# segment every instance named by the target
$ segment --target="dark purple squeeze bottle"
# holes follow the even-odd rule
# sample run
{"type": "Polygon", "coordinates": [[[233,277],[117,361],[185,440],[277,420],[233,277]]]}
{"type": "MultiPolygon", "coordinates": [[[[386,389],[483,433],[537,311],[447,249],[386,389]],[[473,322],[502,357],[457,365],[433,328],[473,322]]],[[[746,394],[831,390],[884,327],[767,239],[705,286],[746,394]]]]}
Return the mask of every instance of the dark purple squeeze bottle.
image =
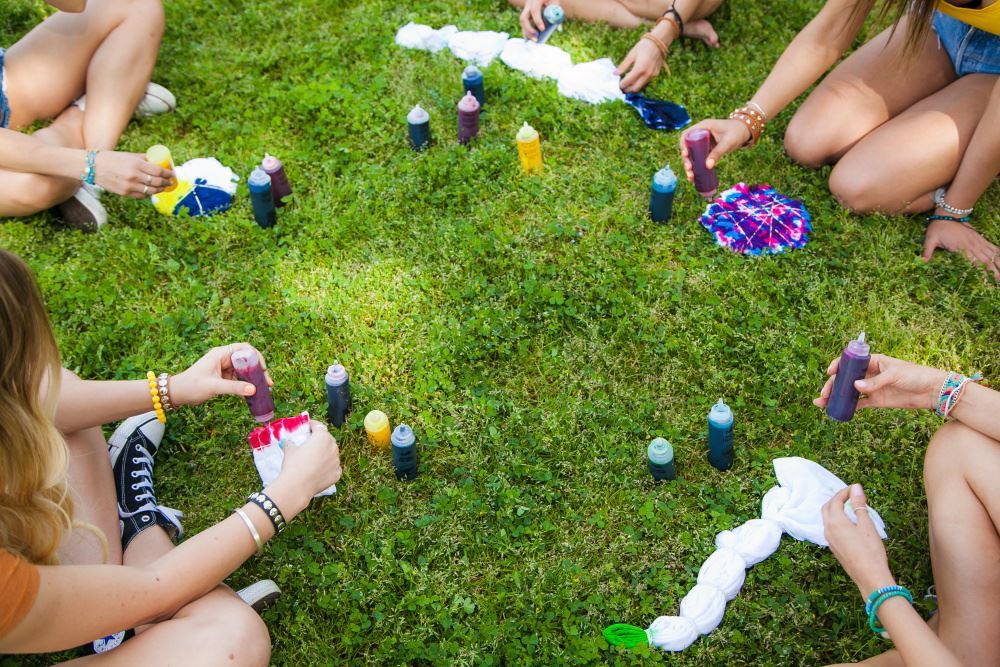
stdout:
{"type": "Polygon", "coordinates": [[[870,347],[865,341],[865,334],[863,331],[857,340],[852,340],[843,350],[838,371],[836,375],[827,407],[827,415],[836,421],[847,422],[853,418],[859,397],[859,393],[853,384],[858,380],[863,379],[866,375],[870,360],[870,347]]]}
{"type": "Polygon", "coordinates": [[[252,348],[236,350],[230,357],[237,377],[242,381],[253,384],[256,389],[255,394],[244,398],[255,420],[261,423],[269,422],[274,418],[275,406],[270,388],[268,384],[260,355],[258,351],[252,348]]]}
{"type": "Polygon", "coordinates": [[[700,195],[706,199],[712,199],[718,188],[718,177],[714,170],[706,168],[706,160],[711,150],[712,136],[709,131],[702,129],[695,129],[690,131],[685,135],[684,140],[694,172],[694,182],[695,188],[700,195]]]}
{"type": "Polygon", "coordinates": [[[285,205],[284,198],[290,195],[292,191],[281,161],[277,158],[266,153],[261,165],[264,171],[271,177],[272,185],[272,195],[276,207],[282,207],[285,205]]]}
{"type": "Polygon", "coordinates": [[[457,105],[458,113],[458,140],[460,144],[467,144],[479,134],[480,114],[481,105],[470,90],[457,105]]]}

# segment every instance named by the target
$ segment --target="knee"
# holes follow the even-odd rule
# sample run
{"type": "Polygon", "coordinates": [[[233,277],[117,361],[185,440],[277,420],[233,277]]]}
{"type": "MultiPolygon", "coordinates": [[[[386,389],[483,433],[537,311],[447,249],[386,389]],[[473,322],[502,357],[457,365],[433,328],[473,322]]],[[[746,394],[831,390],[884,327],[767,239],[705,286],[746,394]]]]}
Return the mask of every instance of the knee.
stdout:
{"type": "Polygon", "coordinates": [[[218,653],[217,664],[229,664],[266,667],[270,663],[271,649],[271,642],[267,626],[255,611],[235,596],[225,612],[218,620],[218,633],[214,634],[211,644],[218,653]]]}
{"type": "Polygon", "coordinates": [[[31,215],[51,208],[67,200],[75,193],[79,186],[79,181],[33,174],[3,174],[3,178],[9,179],[11,187],[7,190],[8,201],[0,203],[0,210],[6,210],[16,216],[31,215]]]}
{"type": "Polygon", "coordinates": [[[956,476],[964,477],[971,466],[975,466],[980,457],[997,445],[990,438],[959,422],[954,421],[945,424],[935,432],[928,445],[924,462],[924,475],[925,487],[929,488],[941,480],[956,476]]]}
{"type": "Polygon", "coordinates": [[[128,16],[140,20],[149,28],[151,37],[158,40],[162,37],[165,27],[165,17],[162,0],[130,0],[128,7],[128,16]]]}
{"type": "Polygon", "coordinates": [[[879,194],[885,190],[879,184],[879,180],[868,168],[864,168],[859,165],[853,166],[842,160],[832,171],[829,178],[829,188],[831,193],[843,207],[853,212],[861,214],[884,210],[886,204],[879,199],[879,194]]]}
{"type": "Polygon", "coordinates": [[[784,146],[786,153],[792,161],[800,165],[812,168],[816,168],[832,162],[832,151],[823,137],[823,133],[816,130],[816,124],[811,115],[800,110],[793,118],[786,130],[784,137],[784,146]]]}

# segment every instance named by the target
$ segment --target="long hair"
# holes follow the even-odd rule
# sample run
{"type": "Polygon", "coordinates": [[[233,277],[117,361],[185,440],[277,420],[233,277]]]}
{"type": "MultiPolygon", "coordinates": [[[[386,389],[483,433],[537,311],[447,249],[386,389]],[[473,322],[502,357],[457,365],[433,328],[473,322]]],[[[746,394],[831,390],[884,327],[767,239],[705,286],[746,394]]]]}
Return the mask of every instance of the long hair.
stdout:
{"type": "Polygon", "coordinates": [[[67,485],[69,454],[67,445],[54,423],[61,369],[59,352],[39,289],[29,268],[19,257],[0,247],[0,547],[37,564],[57,564],[57,552],[63,537],[73,526],[73,508],[67,485]]]}
{"type": "Polygon", "coordinates": [[[878,18],[881,22],[892,18],[892,31],[889,36],[894,36],[905,16],[906,22],[902,58],[905,63],[911,64],[919,53],[928,33],[931,31],[934,12],[938,4],[938,0],[881,0],[878,18]]]}

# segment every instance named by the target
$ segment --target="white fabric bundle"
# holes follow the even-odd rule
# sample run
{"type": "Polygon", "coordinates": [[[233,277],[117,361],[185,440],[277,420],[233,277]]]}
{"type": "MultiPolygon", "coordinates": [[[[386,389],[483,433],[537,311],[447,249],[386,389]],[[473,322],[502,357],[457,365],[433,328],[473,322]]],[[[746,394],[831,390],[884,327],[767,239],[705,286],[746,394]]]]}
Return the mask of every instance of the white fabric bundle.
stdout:
{"type": "Polygon", "coordinates": [[[421,49],[436,53],[447,47],[450,38],[458,32],[457,26],[449,25],[437,30],[425,25],[417,24],[411,22],[398,30],[395,38],[396,44],[405,48],[421,49]]]}
{"type": "MultiPolygon", "coordinates": [[[[727,602],[735,598],[744,583],[747,568],[766,559],[778,549],[783,532],[788,532],[794,539],[809,541],[820,546],[828,546],[823,529],[822,507],[836,493],[847,486],[844,482],[817,463],[799,457],[775,458],[773,464],[779,484],[766,493],[762,503],[762,519],[751,519],[735,529],[720,532],[715,539],[717,550],[701,565],[696,584],[680,602],[680,616],[660,616],[645,630],[650,644],[665,651],[682,651],[697,639],[698,634],[708,634],[721,624],[727,602]]],[[[874,510],[869,510],[870,515],[882,539],[887,537],[882,519],[874,510]]],[[[845,513],[856,523],[856,516],[852,508],[845,506],[845,513]]]]}
{"type": "Polygon", "coordinates": [[[500,56],[501,60],[510,67],[537,79],[549,78],[556,79],[566,70],[573,66],[572,59],[567,52],[557,47],[546,44],[541,44],[519,38],[513,38],[507,41],[500,56]]]}
{"type": "Polygon", "coordinates": [[[615,73],[616,67],[613,61],[607,57],[591,62],[578,64],[563,72],[558,78],[558,90],[562,95],[594,104],[617,100],[624,100],[625,96],[620,87],[620,77],[615,73]]]}
{"type": "MultiPolygon", "coordinates": [[[[255,429],[248,435],[248,441],[251,446],[254,463],[260,476],[264,487],[269,486],[279,475],[283,465],[284,449],[289,446],[295,447],[305,444],[311,433],[308,411],[297,416],[273,420],[268,424],[255,429]]],[[[332,485],[326,489],[318,493],[314,497],[331,495],[336,492],[336,486],[332,485]]]]}
{"type": "Polygon", "coordinates": [[[448,47],[455,56],[467,62],[471,62],[481,67],[487,67],[500,55],[509,39],[509,33],[488,31],[468,31],[452,34],[448,41],[448,47]]]}

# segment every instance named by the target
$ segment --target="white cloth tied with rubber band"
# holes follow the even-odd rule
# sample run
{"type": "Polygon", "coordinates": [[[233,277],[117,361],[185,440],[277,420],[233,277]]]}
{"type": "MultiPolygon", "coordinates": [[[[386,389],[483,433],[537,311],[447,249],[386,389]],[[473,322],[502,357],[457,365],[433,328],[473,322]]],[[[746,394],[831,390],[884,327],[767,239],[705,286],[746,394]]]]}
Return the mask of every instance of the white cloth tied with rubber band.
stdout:
{"type": "MultiPolygon", "coordinates": [[[[703,564],[698,574],[697,583],[681,601],[679,616],[660,616],[645,630],[650,644],[665,651],[682,651],[693,643],[699,635],[708,634],[719,625],[723,617],[726,603],[735,598],[745,581],[746,569],[764,560],[776,551],[785,532],[797,540],[809,541],[820,546],[828,546],[823,527],[822,507],[835,494],[847,486],[844,482],[820,465],[803,457],[775,458],[773,465],[779,485],[767,492],[762,502],[762,518],[750,520],[734,529],[720,532],[715,541],[717,549],[703,564]]],[[[872,508],[869,514],[881,538],[887,538],[883,520],[872,508]]],[[[844,511],[855,524],[858,519],[849,504],[844,511]]]]}

